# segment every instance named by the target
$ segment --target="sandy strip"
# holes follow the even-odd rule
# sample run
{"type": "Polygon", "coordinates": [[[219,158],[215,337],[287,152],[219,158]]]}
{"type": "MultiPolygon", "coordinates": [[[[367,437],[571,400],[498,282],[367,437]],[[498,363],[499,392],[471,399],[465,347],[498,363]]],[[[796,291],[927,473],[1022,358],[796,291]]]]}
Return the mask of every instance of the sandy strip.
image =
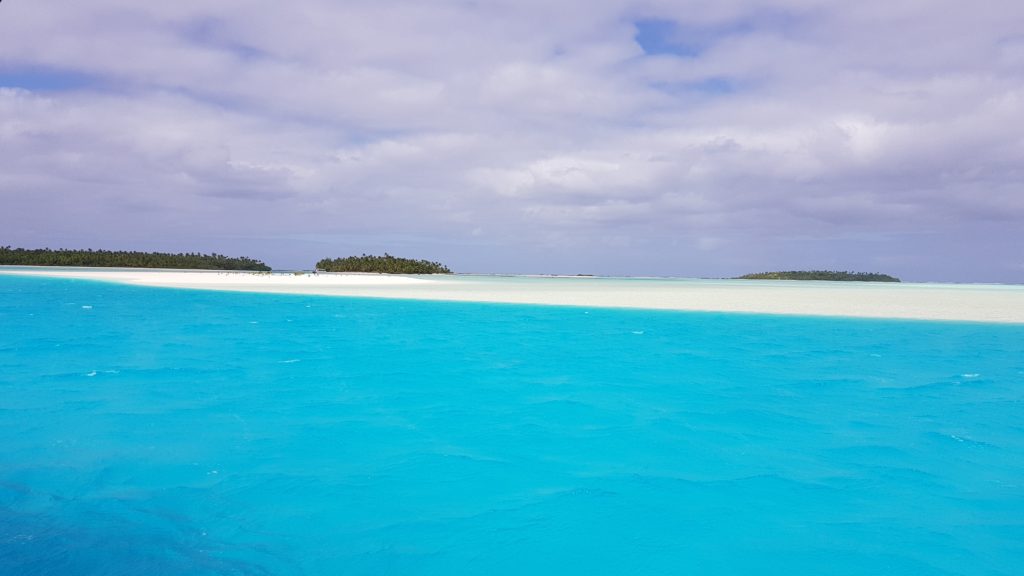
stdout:
{"type": "Polygon", "coordinates": [[[241,272],[11,268],[0,268],[0,274],[34,275],[109,281],[148,286],[256,292],[415,299],[705,311],[973,321],[1009,323],[1024,323],[1024,286],[924,284],[883,284],[879,283],[615,279],[446,276],[415,277],[367,274],[274,274],[241,272]]]}

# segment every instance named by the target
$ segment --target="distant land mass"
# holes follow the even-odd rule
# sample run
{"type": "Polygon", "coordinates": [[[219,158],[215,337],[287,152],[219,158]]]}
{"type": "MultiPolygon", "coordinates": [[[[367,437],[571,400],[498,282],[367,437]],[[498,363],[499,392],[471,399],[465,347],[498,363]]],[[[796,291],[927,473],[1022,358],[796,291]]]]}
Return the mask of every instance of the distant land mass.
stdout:
{"type": "Polygon", "coordinates": [[[270,267],[258,260],[244,257],[235,258],[217,254],[182,253],[176,254],[153,252],[93,250],[41,249],[31,249],[13,248],[0,246],[0,265],[96,267],[227,270],[262,271],[271,271],[270,267]]]}
{"type": "Polygon", "coordinates": [[[749,274],[737,277],[737,279],[766,280],[815,280],[838,281],[885,282],[900,282],[900,279],[886,274],[839,271],[831,271],[813,270],[811,271],[789,271],[767,272],[749,274]]]}
{"type": "Polygon", "coordinates": [[[397,274],[452,274],[451,270],[441,263],[429,261],[395,257],[385,253],[384,256],[365,255],[333,259],[322,259],[316,264],[316,268],[328,272],[359,272],[397,274]]]}

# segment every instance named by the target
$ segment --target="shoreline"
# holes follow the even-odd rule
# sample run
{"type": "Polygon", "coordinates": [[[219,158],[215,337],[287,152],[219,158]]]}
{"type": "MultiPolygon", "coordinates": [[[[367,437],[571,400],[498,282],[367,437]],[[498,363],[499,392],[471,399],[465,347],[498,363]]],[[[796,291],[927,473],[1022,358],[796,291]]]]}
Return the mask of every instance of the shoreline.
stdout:
{"type": "Polygon", "coordinates": [[[293,274],[237,271],[15,267],[0,266],[0,274],[105,281],[142,286],[229,291],[428,300],[692,311],[750,313],[1004,323],[1024,323],[1024,286],[998,285],[843,282],[607,278],[599,277],[546,277],[503,275],[410,276],[360,273],[293,274]]]}

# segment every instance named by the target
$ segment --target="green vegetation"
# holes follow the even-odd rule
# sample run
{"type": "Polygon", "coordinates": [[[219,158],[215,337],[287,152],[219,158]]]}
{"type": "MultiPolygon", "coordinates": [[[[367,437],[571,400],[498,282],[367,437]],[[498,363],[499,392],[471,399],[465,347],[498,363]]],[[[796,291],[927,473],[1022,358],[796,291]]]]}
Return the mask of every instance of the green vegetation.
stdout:
{"type": "Polygon", "coordinates": [[[450,274],[451,270],[442,264],[425,260],[418,260],[394,257],[386,253],[384,256],[363,255],[344,258],[320,260],[316,265],[317,269],[329,272],[361,272],[399,274],[450,274]]]}
{"type": "Polygon", "coordinates": [[[815,270],[813,271],[791,271],[769,272],[750,274],[738,277],[738,279],[771,280],[812,280],[845,281],[884,282],[901,282],[898,278],[886,274],[839,271],[827,271],[815,270]]]}
{"type": "Polygon", "coordinates": [[[248,258],[232,258],[217,254],[181,253],[177,254],[128,251],[27,249],[7,247],[0,247],[0,265],[61,266],[151,268],[270,271],[272,269],[260,261],[248,258]]]}

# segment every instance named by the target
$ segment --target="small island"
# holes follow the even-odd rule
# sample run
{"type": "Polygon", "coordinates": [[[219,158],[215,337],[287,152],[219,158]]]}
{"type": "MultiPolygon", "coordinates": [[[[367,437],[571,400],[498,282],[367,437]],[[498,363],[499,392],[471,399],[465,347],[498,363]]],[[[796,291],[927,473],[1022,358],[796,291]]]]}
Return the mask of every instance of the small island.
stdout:
{"type": "Polygon", "coordinates": [[[183,253],[174,254],[168,253],[128,251],[48,249],[27,249],[6,247],[0,247],[0,265],[36,266],[91,267],[111,267],[134,268],[220,270],[255,271],[271,271],[270,267],[258,260],[244,257],[235,258],[217,254],[183,253]]]}
{"type": "Polygon", "coordinates": [[[441,263],[429,261],[395,257],[385,252],[384,256],[365,255],[333,259],[322,259],[316,265],[316,269],[328,272],[353,272],[399,274],[452,274],[451,270],[441,263]]]}
{"type": "Polygon", "coordinates": [[[749,274],[737,277],[736,279],[763,280],[814,280],[837,281],[884,282],[900,282],[900,279],[889,275],[877,273],[868,273],[841,271],[833,271],[813,270],[811,271],[789,271],[767,272],[749,274]]]}

